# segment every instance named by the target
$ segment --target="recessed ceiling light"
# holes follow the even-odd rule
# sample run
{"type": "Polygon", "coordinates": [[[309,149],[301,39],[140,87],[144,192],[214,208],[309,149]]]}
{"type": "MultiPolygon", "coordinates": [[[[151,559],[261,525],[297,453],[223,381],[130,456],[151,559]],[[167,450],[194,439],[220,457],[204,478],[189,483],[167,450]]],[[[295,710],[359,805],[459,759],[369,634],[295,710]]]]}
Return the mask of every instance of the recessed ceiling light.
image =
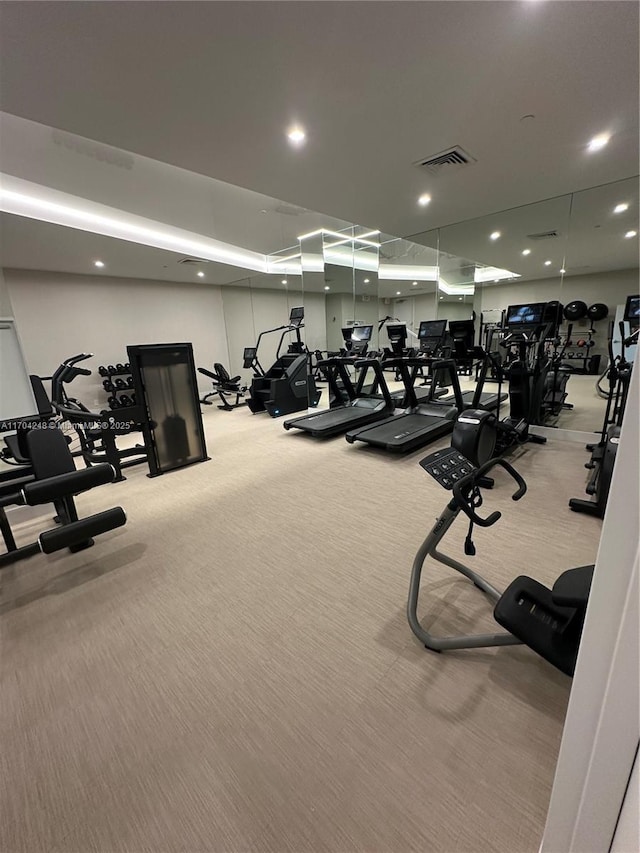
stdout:
{"type": "Polygon", "coordinates": [[[306,134],[304,130],[298,126],[294,126],[287,132],[287,136],[291,143],[295,145],[299,145],[303,143],[306,138],[306,134]]]}
{"type": "Polygon", "coordinates": [[[610,139],[610,135],[605,133],[596,136],[592,138],[588,144],[588,150],[592,152],[600,150],[605,147],[608,143],[610,139]]]}
{"type": "Polygon", "coordinates": [[[203,271],[198,271],[197,274],[197,276],[202,278],[205,275],[203,271]]]}
{"type": "Polygon", "coordinates": [[[401,291],[397,291],[396,294],[398,296],[402,295],[401,294],[401,291]]]}
{"type": "Polygon", "coordinates": [[[413,287],[417,286],[418,282],[417,281],[413,281],[415,282],[412,282],[412,286],[415,286],[413,287]]]}
{"type": "Polygon", "coordinates": [[[629,239],[634,237],[637,236],[637,231],[633,230],[631,230],[627,232],[626,231],[625,238],[629,239]]]}
{"type": "Polygon", "coordinates": [[[495,240],[499,239],[501,235],[501,231],[495,231],[490,234],[490,239],[495,241],[495,240]]]}
{"type": "Polygon", "coordinates": [[[526,249],[522,251],[522,255],[525,256],[529,255],[531,252],[531,250],[530,249],[526,249]]]}
{"type": "Polygon", "coordinates": [[[458,297],[459,301],[462,301],[463,299],[462,295],[461,297],[458,297]]]}
{"type": "Polygon", "coordinates": [[[442,300],[445,298],[442,296],[440,296],[439,299],[442,300]]]}
{"type": "Polygon", "coordinates": [[[613,212],[615,214],[621,213],[626,211],[629,207],[629,203],[619,203],[614,207],[613,212]]]}
{"type": "Polygon", "coordinates": [[[286,278],[284,279],[282,279],[281,283],[284,285],[286,285],[288,282],[286,278]]]}
{"type": "Polygon", "coordinates": [[[421,206],[427,206],[431,201],[431,196],[426,193],[421,195],[418,199],[418,204],[421,206]]]}
{"type": "Polygon", "coordinates": [[[564,274],[566,273],[566,269],[565,268],[561,268],[559,272],[561,273],[559,274],[564,274]]]}
{"type": "Polygon", "coordinates": [[[545,266],[550,266],[552,263],[552,261],[550,260],[546,260],[544,263],[545,266]]]}
{"type": "Polygon", "coordinates": [[[325,291],[329,291],[330,290],[330,286],[329,285],[325,285],[324,288],[325,291]]]}
{"type": "Polygon", "coordinates": [[[499,283],[500,279],[494,279],[494,283],[499,283]]]}
{"type": "Polygon", "coordinates": [[[366,284],[370,283],[370,279],[366,278],[364,280],[364,284],[366,284]]]}
{"type": "Polygon", "coordinates": [[[99,267],[97,268],[102,268],[106,265],[101,260],[98,260],[94,261],[94,266],[99,267]]]}

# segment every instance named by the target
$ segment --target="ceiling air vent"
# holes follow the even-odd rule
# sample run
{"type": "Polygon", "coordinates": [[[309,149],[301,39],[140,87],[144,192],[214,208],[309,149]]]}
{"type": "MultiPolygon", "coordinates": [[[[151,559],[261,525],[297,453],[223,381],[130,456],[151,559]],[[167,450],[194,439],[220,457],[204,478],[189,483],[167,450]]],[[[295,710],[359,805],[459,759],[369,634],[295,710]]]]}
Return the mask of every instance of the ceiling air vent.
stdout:
{"type": "Polygon", "coordinates": [[[202,264],[209,263],[210,261],[206,259],[187,257],[180,259],[177,263],[185,265],[196,265],[200,266],[202,264]]]}
{"type": "Polygon", "coordinates": [[[556,230],[550,230],[543,232],[536,233],[534,234],[526,235],[527,239],[534,240],[544,240],[557,238],[559,236],[559,232],[556,230]]]}
{"type": "Polygon", "coordinates": [[[460,168],[477,162],[475,158],[459,146],[455,146],[432,156],[416,161],[413,165],[420,168],[424,168],[434,174],[440,172],[444,167],[448,167],[447,172],[452,167],[460,168]]]}

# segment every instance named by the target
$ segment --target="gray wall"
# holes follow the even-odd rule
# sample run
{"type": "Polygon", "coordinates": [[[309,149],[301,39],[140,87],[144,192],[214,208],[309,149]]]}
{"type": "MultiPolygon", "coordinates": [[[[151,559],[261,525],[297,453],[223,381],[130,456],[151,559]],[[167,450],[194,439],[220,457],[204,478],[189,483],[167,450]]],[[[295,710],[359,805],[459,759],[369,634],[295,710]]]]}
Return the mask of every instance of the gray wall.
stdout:
{"type": "MultiPolygon", "coordinates": [[[[92,352],[96,356],[86,364],[94,372],[90,378],[79,377],[74,383],[74,392],[90,407],[106,407],[106,394],[97,371],[98,365],[126,361],[127,344],[171,342],[192,342],[197,366],[209,366],[215,361],[229,362],[222,299],[219,286],[173,283],[5,269],[4,277],[23,347],[28,371],[49,376],[63,359],[80,352],[92,352]]],[[[202,376],[201,389],[209,387],[202,376]]]]}

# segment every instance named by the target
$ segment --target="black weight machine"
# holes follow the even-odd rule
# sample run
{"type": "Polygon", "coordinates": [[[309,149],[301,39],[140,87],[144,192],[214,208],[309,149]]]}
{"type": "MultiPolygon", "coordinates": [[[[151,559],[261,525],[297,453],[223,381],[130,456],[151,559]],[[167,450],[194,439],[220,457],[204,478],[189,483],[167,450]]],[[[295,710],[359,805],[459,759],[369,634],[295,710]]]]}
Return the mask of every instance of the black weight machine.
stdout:
{"type": "Polygon", "coordinates": [[[303,327],[304,307],[291,308],[288,324],[261,332],[255,346],[244,349],[244,368],[253,370],[254,374],[249,391],[250,395],[247,404],[252,413],[266,411],[272,418],[317,406],[322,392],[317,388],[309,367],[309,357],[301,338],[300,331],[303,327]],[[266,335],[278,331],[282,332],[276,354],[276,361],[265,371],[257,358],[261,339],[266,335]],[[296,337],[295,341],[289,343],[287,352],[280,354],[285,336],[293,332],[296,337]]]}
{"type": "Polygon", "coordinates": [[[137,446],[133,448],[121,449],[117,447],[116,437],[141,430],[147,416],[145,409],[142,405],[127,406],[122,408],[99,412],[92,412],[76,398],[69,397],[65,386],[70,383],[79,376],[91,376],[91,370],[77,366],[79,363],[93,357],[92,353],[81,353],[63,361],[53,374],[51,398],[53,407],[62,418],[73,426],[80,440],[81,454],[87,466],[104,463],[111,465],[115,472],[114,481],[118,482],[126,479],[122,473],[122,469],[149,461],[146,447],[137,446]]]}
{"type": "Polygon", "coordinates": [[[586,493],[596,499],[590,500],[575,498],[570,499],[569,506],[574,511],[588,514],[600,518],[604,517],[614,469],[621,428],[625,412],[633,365],[625,356],[625,348],[637,343],[640,330],[640,296],[629,296],[626,301],[624,317],[620,323],[621,349],[620,356],[614,358],[613,345],[613,323],[609,338],[609,363],[607,374],[609,385],[607,404],[599,441],[594,444],[589,444],[585,447],[591,454],[591,458],[584,466],[592,471],[585,489],[586,493]],[[629,323],[630,335],[626,335],[624,323],[629,323]]]}
{"type": "Polygon", "coordinates": [[[73,553],[94,545],[93,537],[126,524],[126,516],[122,507],[116,507],[79,519],[74,499],[76,495],[114,480],[115,472],[110,465],[104,464],[77,471],[65,437],[55,423],[52,429],[40,422],[21,419],[16,423],[21,454],[30,462],[30,476],[16,476],[13,481],[3,483],[0,487],[0,528],[7,552],[0,556],[0,567],[42,552],[48,554],[67,548],[73,553]],[[18,547],[5,510],[11,506],[36,506],[50,503],[55,505],[57,526],[41,533],[36,542],[18,547]]]}
{"type": "Polygon", "coordinates": [[[484,517],[476,512],[483,502],[482,489],[492,486],[493,482],[487,475],[494,467],[500,466],[516,481],[517,489],[511,497],[516,502],[526,494],[526,482],[510,464],[500,459],[491,459],[478,469],[453,448],[437,451],[420,461],[420,465],[441,485],[452,492],[452,496],[416,554],[412,569],[407,608],[407,618],[412,631],[428,650],[441,651],[525,644],[565,674],[573,676],[593,574],[594,565],[575,568],[562,573],[550,589],[529,576],[519,575],[502,593],[480,575],[464,564],[439,550],[439,546],[461,511],[468,517],[470,524],[465,543],[465,554],[471,556],[476,553],[472,537],[473,526],[492,527],[499,519],[502,513],[495,511],[484,517]],[[417,612],[423,566],[428,557],[468,578],[494,604],[493,617],[506,632],[438,637],[422,626],[417,612]]]}

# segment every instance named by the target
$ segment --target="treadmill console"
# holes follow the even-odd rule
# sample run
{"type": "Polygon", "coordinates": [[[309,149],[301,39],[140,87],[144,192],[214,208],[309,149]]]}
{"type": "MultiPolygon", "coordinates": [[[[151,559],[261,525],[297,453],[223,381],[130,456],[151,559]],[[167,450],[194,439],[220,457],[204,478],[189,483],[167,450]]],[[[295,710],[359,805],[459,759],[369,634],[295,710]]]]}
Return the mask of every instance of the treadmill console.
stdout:
{"type": "Polygon", "coordinates": [[[368,344],[371,339],[373,329],[373,325],[364,325],[360,326],[355,326],[351,327],[351,336],[350,341],[351,345],[348,349],[351,355],[362,355],[366,354],[368,344]]]}
{"type": "Polygon", "coordinates": [[[443,343],[447,324],[447,319],[442,320],[421,321],[419,328],[418,335],[420,343],[420,352],[430,355],[434,354],[443,343]]]}

